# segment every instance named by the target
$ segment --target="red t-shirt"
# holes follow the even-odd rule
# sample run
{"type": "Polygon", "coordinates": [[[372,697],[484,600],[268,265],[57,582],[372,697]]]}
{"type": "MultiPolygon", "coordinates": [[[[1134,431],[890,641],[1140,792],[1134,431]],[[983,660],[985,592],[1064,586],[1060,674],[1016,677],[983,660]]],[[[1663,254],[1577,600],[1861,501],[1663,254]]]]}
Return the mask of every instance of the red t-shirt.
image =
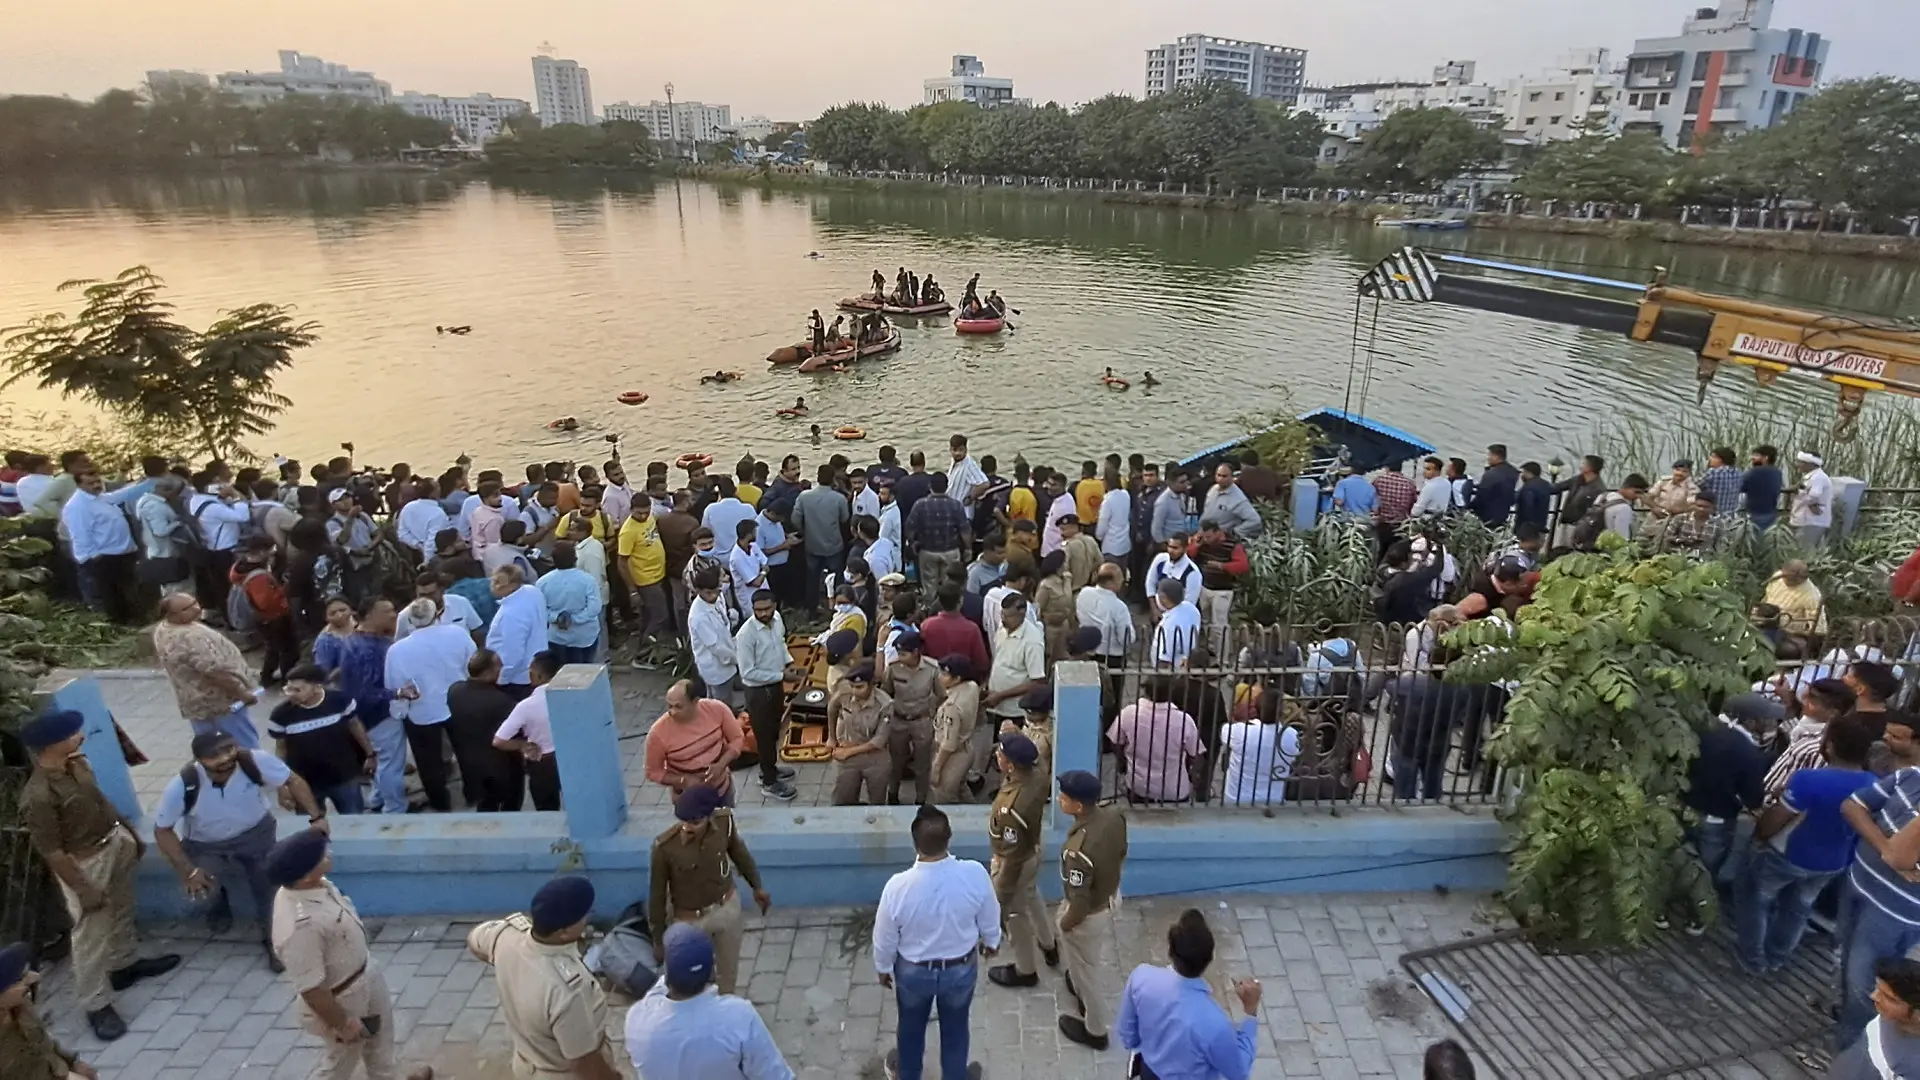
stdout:
{"type": "Polygon", "coordinates": [[[924,620],[919,629],[923,643],[922,655],[936,663],[950,655],[959,654],[969,658],[975,679],[985,679],[989,669],[989,660],[980,626],[957,612],[940,612],[924,620]]]}

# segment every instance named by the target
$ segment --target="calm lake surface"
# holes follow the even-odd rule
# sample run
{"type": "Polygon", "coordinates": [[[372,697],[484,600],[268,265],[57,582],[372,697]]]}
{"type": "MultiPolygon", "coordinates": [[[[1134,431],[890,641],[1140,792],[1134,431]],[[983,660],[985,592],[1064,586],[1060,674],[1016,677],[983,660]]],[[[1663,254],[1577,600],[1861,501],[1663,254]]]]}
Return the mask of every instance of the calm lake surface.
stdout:
{"type": "MultiPolygon", "coordinates": [[[[971,432],[978,451],[1057,464],[1114,450],[1169,457],[1234,436],[1244,413],[1342,404],[1355,345],[1355,277],[1406,239],[1399,231],[1315,220],[1006,196],[771,191],[671,180],[637,188],[512,189],[420,175],[335,174],[140,181],[0,193],[0,327],[70,302],[54,286],[144,263],[162,275],[190,323],[253,301],[285,303],[322,324],[322,339],[280,383],[296,404],[258,451],[317,461],[351,439],[363,460],[440,466],[463,451],[511,471],[520,460],[605,457],[604,433],[620,432],[628,461],[694,451],[808,454],[807,424],[771,415],[803,393],[824,429],[856,423],[878,443],[938,452],[951,432],[971,432]],[[844,375],[804,376],[763,363],[769,350],[802,339],[807,312],[862,290],[875,266],[890,279],[900,265],[935,274],[953,297],[975,271],[1019,308],[1014,331],[992,338],[960,338],[945,320],[905,321],[905,348],[844,375]],[[1107,392],[1097,381],[1107,365],[1136,381],[1130,393],[1107,392]],[[733,385],[699,386],[698,376],[722,368],[746,373],[733,385]],[[583,422],[577,433],[548,433],[545,422],[569,414],[583,422]],[[437,336],[434,325],[472,324],[469,337],[437,336]],[[652,395],[643,407],[615,403],[630,388],[652,395]],[[1165,383],[1150,393],[1138,386],[1145,369],[1165,383]]],[[[1360,319],[1360,357],[1373,337],[1374,377],[1352,406],[1471,459],[1491,440],[1529,457],[1575,450],[1596,419],[1614,412],[1665,416],[1693,401],[1692,357],[1603,334],[1439,306],[1383,308],[1375,332],[1369,300],[1360,319]]],[[[1668,264],[1676,284],[1822,306],[1890,313],[1920,311],[1920,272],[1910,265],[1469,230],[1419,238],[1421,243],[1637,281],[1668,264]]],[[[63,407],[52,395],[16,385],[7,402],[31,410],[63,407]]]]}

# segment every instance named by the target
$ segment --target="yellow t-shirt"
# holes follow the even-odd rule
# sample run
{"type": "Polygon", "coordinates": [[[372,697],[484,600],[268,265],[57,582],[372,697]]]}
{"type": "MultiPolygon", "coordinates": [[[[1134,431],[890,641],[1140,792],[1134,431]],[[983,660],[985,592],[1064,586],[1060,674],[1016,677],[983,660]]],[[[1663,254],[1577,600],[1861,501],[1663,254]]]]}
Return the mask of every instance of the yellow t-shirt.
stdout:
{"type": "Polygon", "coordinates": [[[1086,478],[1078,481],[1074,489],[1076,513],[1084,529],[1090,533],[1098,519],[1098,512],[1106,490],[1104,482],[1096,478],[1086,478]]]}
{"type": "Polygon", "coordinates": [[[621,530],[618,539],[618,555],[626,559],[634,586],[646,586],[656,584],[664,580],[666,573],[666,558],[664,545],[659,537],[655,518],[650,515],[644,518],[629,518],[621,530]]]}
{"type": "Polygon", "coordinates": [[[749,506],[756,507],[762,496],[762,489],[751,483],[742,482],[736,485],[736,495],[743,502],[749,506]]]}
{"type": "Polygon", "coordinates": [[[1008,507],[1008,515],[1010,519],[1038,522],[1037,499],[1032,489],[1024,487],[1014,487],[1009,494],[1008,507]]]}
{"type": "MultiPolygon", "coordinates": [[[[605,542],[611,529],[611,518],[603,511],[589,519],[591,529],[590,534],[593,539],[605,542]]],[[[557,523],[554,535],[563,539],[569,535],[574,519],[580,514],[576,509],[563,514],[557,523]]]]}

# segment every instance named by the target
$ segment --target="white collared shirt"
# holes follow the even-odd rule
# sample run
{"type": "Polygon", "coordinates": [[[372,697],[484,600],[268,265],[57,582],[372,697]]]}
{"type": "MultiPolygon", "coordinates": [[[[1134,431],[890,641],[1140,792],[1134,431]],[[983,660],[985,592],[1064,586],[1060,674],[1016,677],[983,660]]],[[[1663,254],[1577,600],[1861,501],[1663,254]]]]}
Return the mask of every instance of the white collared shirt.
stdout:
{"type": "Polygon", "coordinates": [[[968,455],[957,461],[952,463],[948,471],[948,484],[949,494],[966,506],[972,507],[974,503],[974,489],[988,482],[987,476],[972,456],[968,455]]]}
{"type": "Polygon", "coordinates": [[[470,635],[463,627],[443,622],[435,626],[417,629],[405,639],[394,643],[387,652],[385,666],[385,683],[388,690],[396,693],[410,683],[418,693],[418,698],[407,701],[407,719],[411,724],[424,725],[439,723],[451,718],[446,694],[451,687],[467,678],[469,661],[477,649],[470,635]]]}
{"type": "Polygon", "coordinates": [[[893,974],[896,959],[916,963],[956,959],[970,955],[981,945],[997,949],[1002,938],[1000,908],[984,865],[950,856],[934,862],[916,861],[910,868],[893,876],[885,886],[875,918],[872,947],[876,972],[893,974]]]}
{"type": "Polygon", "coordinates": [[[1125,656],[1131,648],[1135,633],[1132,613],[1125,601],[1118,594],[1100,585],[1096,584],[1083,587],[1075,597],[1076,613],[1079,627],[1096,627],[1102,634],[1098,651],[1103,656],[1125,656]]]}
{"type": "Polygon", "coordinates": [[[180,838],[205,843],[215,843],[233,839],[251,829],[272,812],[266,793],[285,785],[291,776],[290,768],[273,754],[257,749],[249,752],[265,786],[256,785],[238,765],[224,784],[215,785],[199,762],[192,763],[199,779],[197,800],[190,813],[185,808],[185,782],[178,774],[169,781],[154,812],[154,828],[172,828],[180,838]]]}
{"type": "Polygon", "coordinates": [[[404,505],[396,517],[395,531],[398,541],[428,557],[435,553],[434,537],[439,531],[452,527],[451,520],[437,501],[433,499],[414,498],[404,505]]]}
{"type": "Polygon", "coordinates": [[[1156,666],[1184,668],[1201,630],[1201,616],[1197,607],[1190,601],[1184,601],[1163,614],[1155,628],[1152,640],[1151,659],[1156,666]]]}

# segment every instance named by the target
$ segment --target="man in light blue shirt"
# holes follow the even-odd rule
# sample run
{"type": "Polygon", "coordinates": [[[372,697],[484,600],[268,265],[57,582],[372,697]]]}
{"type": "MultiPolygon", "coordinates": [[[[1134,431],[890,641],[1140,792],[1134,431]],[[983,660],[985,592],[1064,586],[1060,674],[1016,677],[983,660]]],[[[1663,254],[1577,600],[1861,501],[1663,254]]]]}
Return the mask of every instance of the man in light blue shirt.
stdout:
{"type": "Polygon", "coordinates": [[[127,514],[104,495],[104,485],[98,473],[89,471],[78,476],[77,489],[61,509],[61,520],[69,537],[73,559],[80,571],[92,580],[94,597],[108,616],[116,622],[128,622],[140,614],[134,598],[136,593],[135,544],[127,514]]]}
{"type": "Polygon", "coordinates": [[[494,571],[490,581],[491,593],[500,601],[489,627],[485,645],[499,655],[502,667],[498,685],[518,702],[532,693],[529,667],[534,656],[548,648],[548,620],[544,596],[537,587],[527,584],[518,566],[506,565],[494,571]]]}
{"type": "Polygon", "coordinates": [[[1377,507],[1377,494],[1371,483],[1363,476],[1353,472],[1349,467],[1344,469],[1345,475],[1333,486],[1332,499],[1335,512],[1361,516],[1371,516],[1377,507]]]}
{"type": "Polygon", "coordinates": [[[1214,956],[1215,940],[1200,911],[1188,908],[1168,932],[1169,968],[1142,964],[1131,973],[1121,999],[1115,1029],[1123,1047],[1134,1053],[1140,1068],[1128,1075],[1165,1080],[1248,1080],[1257,1054],[1256,1017],[1263,990],[1256,979],[1235,980],[1232,990],[1246,1016],[1236,1027],[1213,999],[1204,975],[1214,956]]]}
{"type": "Polygon", "coordinates": [[[625,1043],[639,1076],[678,1080],[795,1080],[755,1006],[743,998],[720,994],[712,984],[715,963],[714,946],[709,934],[694,923],[674,922],[661,939],[666,961],[661,979],[628,1012],[625,1023],[625,1043]]]}
{"type": "Polygon", "coordinates": [[[540,578],[537,587],[545,602],[547,617],[546,637],[549,649],[561,665],[572,663],[594,663],[600,638],[602,606],[598,583],[591,574],[577,567],[577,553],[573,543],[562,541],[554,546],[551,557],[556,568],[540,578]]]}

